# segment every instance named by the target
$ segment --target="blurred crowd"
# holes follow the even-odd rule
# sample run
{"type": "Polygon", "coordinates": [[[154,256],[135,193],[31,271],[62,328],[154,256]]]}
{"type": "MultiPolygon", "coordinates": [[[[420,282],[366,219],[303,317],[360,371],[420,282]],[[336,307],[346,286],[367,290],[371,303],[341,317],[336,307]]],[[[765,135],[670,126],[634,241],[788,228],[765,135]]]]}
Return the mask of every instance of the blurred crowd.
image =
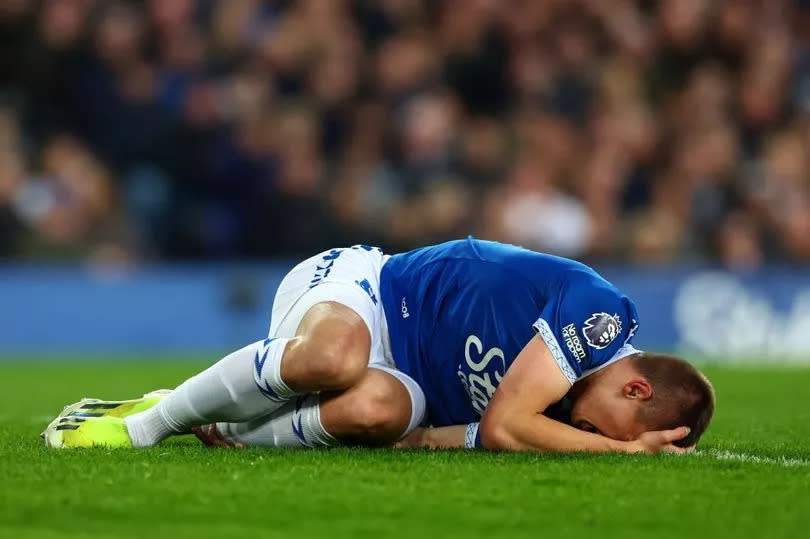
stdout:
{"type": "Polygon", "coordinates": [[[660,264],[684,260],[713,260],[737,268],[755,267],[769,260],[810,263],[810,1],[784,0],[147,0],[0,0],[0,257],[78,259],[220,258],[304,255],[339,244],[371,243],[392,251],[469,234],[578,258],[660,264]]]}

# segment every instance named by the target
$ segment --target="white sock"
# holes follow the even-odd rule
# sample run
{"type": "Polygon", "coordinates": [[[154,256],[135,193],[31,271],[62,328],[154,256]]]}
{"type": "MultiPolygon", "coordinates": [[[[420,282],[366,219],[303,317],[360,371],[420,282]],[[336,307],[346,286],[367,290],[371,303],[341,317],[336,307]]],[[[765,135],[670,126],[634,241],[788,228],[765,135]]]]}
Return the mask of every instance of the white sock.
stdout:
{"type": "Polygon", "coordinates": [[[134,447],[151,447],[172,434],[187,433],[191,427],[220,421],[231,422],[245,422],[271,413],[283,406],[295,393],[280,379],[280,362],[288,339],[266,339],[247,346],[230,354],[211,367],[187,380],[153,408],[126,418],[125,422],[134,447]]]}
{"type": "Polygon", "coordinates": [[[319,394],[314,393],[300,396],[293,402],[289,402],[270,416],[243,423],[222,422],[217,424],[217,432],[227,441],[234,443],[238,442],[248,446],[279,447],[329,447],[339,445],[340,441],[326,431],[320,421],[319,394]]]}

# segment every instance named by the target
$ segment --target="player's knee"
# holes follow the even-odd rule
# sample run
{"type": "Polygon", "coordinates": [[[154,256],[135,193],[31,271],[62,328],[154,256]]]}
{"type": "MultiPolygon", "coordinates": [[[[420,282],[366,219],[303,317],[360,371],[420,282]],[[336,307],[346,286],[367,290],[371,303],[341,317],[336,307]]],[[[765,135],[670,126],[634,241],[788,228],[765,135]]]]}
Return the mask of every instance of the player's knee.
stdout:
{"type": "Polygon", "coordinates": [[[307,391],[339,390],[351,388],[361,380],[367,369],[371,343],[370,333],[363,319],[356,313],[347,307],[327,302],[318,304],[310,309],[299,325],[297,343],[286,352],[281,368],[281,376],[294,389],[307,391]]]}
{"type": "Polygon", "coordinates": [[[394,442],[404,430],[398,411],[390,403],[366,401],[353,411],[355,431],[358,438],[368,441],[380,441],[384,439],[394,442]]]}
{"type": "Polygon", "coordinates": [[[316,371],[315,376],[322,380],[327,381],[332,388],[346,388],[350,387],[359,381],[367,369],[369,353],[368,337],[362,334],[368,330],[364,327],[347,327],[345,331],[333,335],[328,339],[320,339],[312,343],[317,350],[314,354],[316,356],[311,368],[316,371]]]}
{"type": "Polygon", "coordinates": [[[398,382],[394,384],[382,384],[371,386],[355,399],[351,407],[351,412],[356,434],[362,439],[379,443],[392,443],[400,437],[407,427],[409,420],[409,399],[403,388],[397,387],[398,382]]]}
{"type": "Polygon", "coordinates": [[[480,423],[479,428],[480,441],[483,447],[492,450],[501,450],[510,448],[511,440],[506,431],[501,425],[484,417],[480,423]]]}

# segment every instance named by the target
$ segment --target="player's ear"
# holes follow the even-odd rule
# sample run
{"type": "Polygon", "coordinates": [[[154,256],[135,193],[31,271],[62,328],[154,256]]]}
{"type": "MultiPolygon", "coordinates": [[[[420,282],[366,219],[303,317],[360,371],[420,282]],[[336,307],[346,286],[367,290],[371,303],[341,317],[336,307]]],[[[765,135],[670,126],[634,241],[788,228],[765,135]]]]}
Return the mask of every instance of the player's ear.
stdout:
{"type": "Polygon", "coordinates": [[[623,394],[626,398],[636,400],[647,400],[651,398],[653,394],[653,389],[649,382],[644,377],[635,377],[626,383],[623,388],[623,394]]]}

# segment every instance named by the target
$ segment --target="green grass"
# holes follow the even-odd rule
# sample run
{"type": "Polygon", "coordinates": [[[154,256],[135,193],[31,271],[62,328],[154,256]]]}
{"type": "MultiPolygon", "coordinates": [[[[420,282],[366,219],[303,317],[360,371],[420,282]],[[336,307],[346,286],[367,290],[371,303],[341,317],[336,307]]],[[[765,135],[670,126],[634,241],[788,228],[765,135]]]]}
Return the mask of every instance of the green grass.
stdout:
{"type": "Polygon", "coordinates": [[[791,468],[772,461],[756,462],[720,460],[710,456],[661,457],[510,454],[337,449],[323,451],[211,450],[185,438],[148,450],[111,450],[56,451],[44,449],[37,435],[62,406],[83,396],[125,399],[159,387],[171,387],[196,370],[196,364],[162,362],[114,364],[37,362],[0,365],[0,538],[95,537],[346,537],[357,538],[510,537],[544,538],[595,537],[714,537],[808,537],[810,526],[810,467],[801,463],[810,460],[810,370],[767,368],[707,368],[718,392],[718,414],[701,447],[772,458],[787,457],[803,461],[791,468]]]}

